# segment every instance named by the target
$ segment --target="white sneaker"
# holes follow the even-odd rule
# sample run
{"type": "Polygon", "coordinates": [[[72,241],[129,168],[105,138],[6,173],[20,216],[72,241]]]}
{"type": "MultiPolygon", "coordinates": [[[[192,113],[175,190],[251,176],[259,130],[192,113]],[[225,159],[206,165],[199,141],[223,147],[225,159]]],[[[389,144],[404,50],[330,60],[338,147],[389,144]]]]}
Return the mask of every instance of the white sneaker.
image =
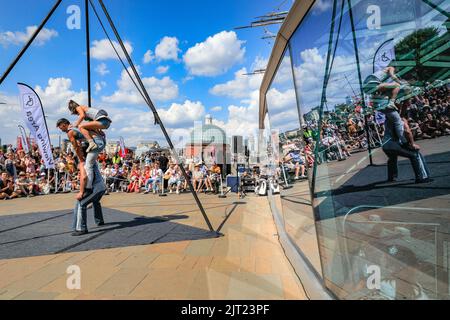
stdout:
{"type": "Polygon", "coordinates": [[[172,194],[174,192],[171,190],[170,189],[169,194],[172,194]]]}
{"type": "Polygon", "coordinates": [[[176,194],[180,194],[180,191],[178,190],[177,189],[176,194]]]}
{"type": "Polygon", "coordinates": [[[98,149],[98,148],[97,144],[93,141],[90,141],[89,144],[88,149],[87,147],[86,153],[89,153],[90,151],[98,149]]]}

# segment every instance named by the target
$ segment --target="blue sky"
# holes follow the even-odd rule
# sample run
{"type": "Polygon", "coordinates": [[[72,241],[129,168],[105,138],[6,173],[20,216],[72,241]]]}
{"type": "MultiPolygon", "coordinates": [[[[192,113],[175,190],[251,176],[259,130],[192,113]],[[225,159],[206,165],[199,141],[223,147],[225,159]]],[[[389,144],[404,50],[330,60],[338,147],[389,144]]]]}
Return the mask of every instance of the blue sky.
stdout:
{"type": "MultiPolygon", "coordinates": [[[[202,121],[207,114],[211,114],[215,123],[225,129],[229,136],[254,134],[258,127],[259,88],[263,75],[247,76],[243,74],[266,66],[274,42],[260,39],[264,34],[263,28],[232,30],[238,26],[247,25],[256,17],[279,9],[288,10],[294,1],[275,0],[184,1],[104,0],[140,72],[145,85],[173,139],[177,141],[187,138],[196,121],[202,121]]],[[[69,98],[86,104],[87,98],[85,61],[86,57],[84,30],[69,30],[65,24],[69,16],[66,11],[70,5],[79,5],[84,13],[83,0],[64,0],[37,40],[0,88],[0,102],[8,103],[0,106],[0,137],[3,143],[14,141],[18,133],[17,125],[23,123],[17,99],[16,82],[24,82],[35,88],[42,99],[48,120],[52,141],[56,144],[59,134],[53,124],[62,116],[68,117],[66,105],[69,98]]],[[[154,126],[153,118],[123,70],[91,11],[91,46],[93,106],[106,109],[114,121],[108,132],[108,138],[115,141],[122,135],[127,145],[134,145],[143,140],[156,140],[165,145],[159,127],[154,126]]],[[[291,40],[295,76],[303,113],[320,104],[331,14],[332,0],[318,0],[291,40]]],[[[396,43],[422,25],[433,25],[445,32],[443,22],[446,18],[436,12],[411,21],[410,13],[401,14],[402,6],[382,17],[381,30],[367,31],[367,7],[373,3],[369,0],[360,0],[354,9],[355,21],[358,30],[359,54],[363,79],[371,72],[373,55],[380,44],[393,37],[396,43]],[[395,24],[398,19],[403,23],[395,24]]],[[[49,0],[29,0],[13,1],[2,0],[0,15],[0,71],[5,69],[54,3],[49,0]]],[[[326,98],[330,106],[344,101],[359,86],[347,12],[344,21],[326,98]]],[[[292,129],[297,118],[295,107],[296,101],[289,55],[281,65],[268,96],[269,110],[272,114],[272,126],[292,129]]],[[[379,1],[383,10],[392,8],[391,1],[379,1]]],[[[443,8],[449,8],[450,0],[439,0],[443,8]]],[[[268,27],[269,32],[276,33],[280,25],[268,27]]],[[[422,3],[422,13],[431,9],[422,3]]]]}
{"type": "MultiPolygon", "coordinates": [[[[264,67],[273,44],[261,39],[265,32],[262,28],[233,30],[234,27],[248,24],[256,17],[276,10],[282,1],[261,0],[243,1],[184,1],[104,0],[122,37],[132,47],[132,58],[138,66],[147,88],[168,127],[172,129],[187,130],[193,126],[193,121],[203,120],[205,114],[211,114],[218,124],[240,134],[247,127],[230,118],[231,111],[240,110],[244,118],[255,111],[255,97],[261,77],[242,77],[243,70],[249,72],[255,68],[264,67]],[[148,59],[144,62],[146,52],[148,59]]],[[[0,101],[7,102],[6,106],[2,105],[2,119],[7,113],[8,121],[2,121],[0,132],[3,142],[13,142],[17,126],[21,121],[20,110],[17,105],[17,82],[24,82],[35,88],[42,99],[48,117],[53,141],[57,141],[57,133],[52,122],[64,115],[67,98],[85,99],[87,89],[85,63],[86,55],[84,26],[79,30],[69,30],[65,24],[69,15],[65,12],[70,5],[79,5],[84,13],[82,0],[65,0],[48,23],[44,35],[29,50],[0,88],[0,101]]],[[[91,10],[91,49],[92,77],[94,106],[103,107],[112,113],[114,124],[108,136],[113,139],[123,136],[130,145],[142,140],[160,139],[159,129],[153,126],[153,122],[144,105],[130,88],[126,77],[121,80],[122,68],[118,60],[110,58],[109,46],[100,41],[106,38],[91,10]]],[[[54,3],[49,0],[34,0],[12,1],[2,0],[2,9],[0,16],[0,70],[4,70],[23,45],[31,26],[37,26],[54,3]]],[[[287,0],[280,9],[288,10],[293,1],[287,0]]],[[[272,32],[277,32],[278,26],[268,28],[272,32]]]]}

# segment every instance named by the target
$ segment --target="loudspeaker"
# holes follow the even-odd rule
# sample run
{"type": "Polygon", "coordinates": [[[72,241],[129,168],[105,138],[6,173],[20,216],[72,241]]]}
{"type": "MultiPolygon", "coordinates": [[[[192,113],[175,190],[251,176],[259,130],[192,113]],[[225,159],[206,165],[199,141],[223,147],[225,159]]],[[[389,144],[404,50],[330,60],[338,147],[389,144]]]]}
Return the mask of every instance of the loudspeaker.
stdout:
{"type": "Polygon", "coordinates": [[[241,136],[233,136],[232,139],[232,150],[234,154],[242,154],[244,151],[243,141],[243,137],[241,136]]]}

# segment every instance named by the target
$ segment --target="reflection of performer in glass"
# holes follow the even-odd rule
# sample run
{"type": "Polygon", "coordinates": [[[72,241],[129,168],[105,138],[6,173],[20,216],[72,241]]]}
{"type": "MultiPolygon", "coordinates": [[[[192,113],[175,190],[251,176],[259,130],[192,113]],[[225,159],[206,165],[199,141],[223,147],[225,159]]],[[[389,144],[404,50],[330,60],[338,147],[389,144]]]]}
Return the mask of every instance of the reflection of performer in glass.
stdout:
{"type": "Polygon", "coordinates": [[[392,62],[391,61],[391,65],[372,74],[368,76],[365,80],[363,84],[364,91],[369,94],[373,94],[377,93],[381,95],[387,95],[389,98],[389,102],[387,107],[391,109],[396,109],[395,103],[401,89],[409,86],[407,82],[400,79],[395,73],[395,67],[391,66],[392,62]]]}
{"type": "Polygon", "coordinates": [[[411,133],[409,127],[405,127],[405,124],[396,110],[387,109],[383,111],[386,115],[385,128],[385,133],[383,143],[383,150],[389,159],[387,164],[388,168],[388,181],[392,182],[396,180],[398,176],[398,156],[409,158],[415,174],[416,183],[423,183],[431,181],[429,177],[430,173],[424,158],[419,151],[420,147],[415,144],[411,133]]]}
{"type": "Polygon", "coordinates": [[[295,170],[295,180],[307,178],[305,174],[305,169],[306,171],[305,165],[305,161],[301,154],[299,150],[291,150],[286,156],[284,160],[287,164],[287,162],[292,162],[294,166],[295,170]],[[300,173],[301,171],[301,175],[300,177],[300,173]]]}

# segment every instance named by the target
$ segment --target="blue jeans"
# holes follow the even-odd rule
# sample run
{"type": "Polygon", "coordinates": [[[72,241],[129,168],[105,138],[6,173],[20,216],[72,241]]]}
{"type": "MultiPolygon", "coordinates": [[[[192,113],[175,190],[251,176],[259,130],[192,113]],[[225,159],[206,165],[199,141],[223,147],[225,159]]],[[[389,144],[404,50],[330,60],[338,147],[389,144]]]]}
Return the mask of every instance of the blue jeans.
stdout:
{"type": "Polygon", "coordinates": [[[76,201],[74,212],[73,229],[76,231],[87,231],[87,208],[89,204],[93,203],[95,223],[98,224],[104,222],[103,217],[102,209],[100,201],[106,191],[106,187],[104,183],[103,179],[96,163],[93,167],[94,179],[93,189],[93,193],[87,197],[80,201],[76,201]]]}
{"type": "Polygon", "coordinates": [[[159,178],[151,178],[147,180],[145,188],[146,188],[146,191],[149,191],[149,185],[152,184],[152,189],[155,191],[159,190],[159,184],[161,183],[161,179],[159,178]]]}
{"type": "Polygon", "coordinates": [[[419,151],[407,149],[399,143],[391,140],[384,144],[383,149],[384,153],[387,155],[388,159],[387,168],[388,166],[388,180],[392,180],[398,177],[398,157],[404,157],[409,159],[415,175],[415,180],[421,180],[429,178],[430,174],[430,171],[426,162],[423,156],[419,151]]]}
{"type": "Polygon", "coordinates": [[[98,148],[88,153],[86,157],[85,170],[87,175],[87,179],[86,188],[88,189],[92,189],[92,187],[94,179],[94,165],[97,164],[98,157],[100,153],[104,150],[105,146],[105,140],[101,137],[97,136],[93,139],[96,144],[97,144],[98,148]]]}

